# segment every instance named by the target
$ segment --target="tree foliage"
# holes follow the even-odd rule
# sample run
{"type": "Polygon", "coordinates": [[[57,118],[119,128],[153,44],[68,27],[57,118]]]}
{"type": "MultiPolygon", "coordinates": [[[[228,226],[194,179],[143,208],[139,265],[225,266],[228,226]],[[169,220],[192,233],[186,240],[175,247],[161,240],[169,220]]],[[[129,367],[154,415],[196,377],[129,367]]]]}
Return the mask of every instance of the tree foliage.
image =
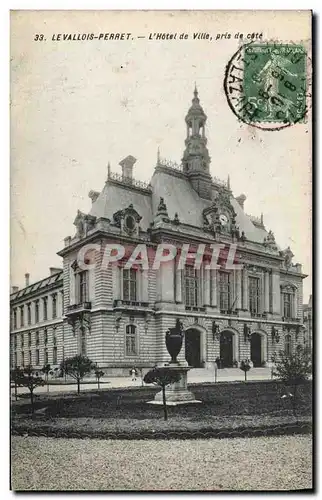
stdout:
{"type": "Polygon", "coordinates": [[[97,380],[98,385],[98,389],[100,389],[100,380],[104,375],[104,371],[102,371],[97,365],[95,368],[95,376],[97,380]]]}
{"type": "Polygon", "coordinates": [[[68,358],[62,361],[60,367],[63,373],[71,377],[76,380],[77,384],[77,389],[78,395],[80,392],[80,383],[84,376],[88,374],[93,370],[95,370],[96,366],[88,357],[80,355],[76,355],[76,356],[68,358]]]}
{"type": "Polygon", "coordinates": [[[294,386],[302,383],[309,378],[309,376],[312,372],[311,354],[309,348],[305,348],[300,344],[296,348],[294,353],[289,354],[284,351],[279,352],[279,359],[275,355],[273,361],[275,365],[272,373],[285,384],[294,386]]]}
{"type": "Polygon", "coordinates": [[[242,360],[240,364],[240,369],[244,372],[245,378],[245,382],[247,379],[247,373],[251,368],[250,364],[248,360],[242,360]]]}
{"type": "Polygon", "coordinates": [[[34,412],[34,390],[38,387],[45,385],[44,379],[40,377],[35,375],[32,366],[29,365],[21,369],[15,369],[16,384],[20,386],[27,387],[30,392],[30,397],[32,413],[34,412]]]}
{"type": "Polygon", "coordinates": [[[153,384],[161,387],[162,391],[163,400],[164,416],[164,420],[167,420],[167,409],[166,402],[165,387],[169,385],[179,381],[181,377],[178,372],[169,368],[158,368],[156,367],[151,370],[145,374],[144,379],[145,384],[153,384]]]}
{"type": "Polygon", "coordinates": [[[279,358],[275,355],[272,359],[276,366],[273,369],[273,375],[280,379],[284,384],[293,388],[293,393],[288,393],[287,398],[291,400],[294,416],[296,415],[296,411],[298,399],[298,386],[307,380],[312,372],[311,353],[309,349],[305,348],[301,345],[296,346],[295,353],[287,353],[284,351],[279,351],[279,358]]]}

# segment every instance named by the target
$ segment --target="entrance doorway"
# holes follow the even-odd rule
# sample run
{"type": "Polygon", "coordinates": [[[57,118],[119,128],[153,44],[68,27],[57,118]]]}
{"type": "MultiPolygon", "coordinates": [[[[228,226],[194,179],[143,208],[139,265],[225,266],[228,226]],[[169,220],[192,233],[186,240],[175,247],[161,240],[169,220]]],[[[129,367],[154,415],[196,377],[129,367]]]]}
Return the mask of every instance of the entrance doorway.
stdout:
{"type": "Polygon", "coordinates": [[[185,354],[186,360],[189,366],[196,368],[201,367],[201,363],[200,336],[200,332],[195,329],[188,329],[185,334],[185,354]]]}
{"type": "Polygon", "coordinates": [[[231,367],[233,366],[233,333],[228,331],[224,331],[221,333],[220,340],[220,354],[221,366],[222,368],[231,367]]]}
{"type": "Polygon", "coordinates": [[[253,333],[251,336],[251,359],[253,363],[254,367],[261,367],[262,365],[262,336],[258,333],[253,333]]]}

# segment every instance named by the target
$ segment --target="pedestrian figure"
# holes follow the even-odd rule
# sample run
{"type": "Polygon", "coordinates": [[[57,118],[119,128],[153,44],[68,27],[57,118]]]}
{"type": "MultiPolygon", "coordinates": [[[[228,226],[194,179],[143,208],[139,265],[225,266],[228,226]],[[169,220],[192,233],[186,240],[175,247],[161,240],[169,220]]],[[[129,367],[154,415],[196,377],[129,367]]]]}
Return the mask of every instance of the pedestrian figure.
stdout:
{"type": "Polygon", "coordinates": [[[136,369],[133,367],[131,371],[132,379],[132,381],[136,381],[136,369]]]}

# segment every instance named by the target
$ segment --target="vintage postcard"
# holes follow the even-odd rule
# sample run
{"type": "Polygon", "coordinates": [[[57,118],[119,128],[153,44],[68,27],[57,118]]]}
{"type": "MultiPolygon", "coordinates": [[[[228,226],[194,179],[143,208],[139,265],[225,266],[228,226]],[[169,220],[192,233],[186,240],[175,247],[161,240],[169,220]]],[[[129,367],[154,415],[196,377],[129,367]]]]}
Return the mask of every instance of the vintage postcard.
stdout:
{"type": "Polygon", "coordinates": [[[11,437],[11,488],[16,491],[303,491],[313,489],[312,450],[312,382],[313,318],[311,252],[312,72],[311,11],[11,11],[10,69],[11,77],[11,288],[10,300],[11,437]]]}

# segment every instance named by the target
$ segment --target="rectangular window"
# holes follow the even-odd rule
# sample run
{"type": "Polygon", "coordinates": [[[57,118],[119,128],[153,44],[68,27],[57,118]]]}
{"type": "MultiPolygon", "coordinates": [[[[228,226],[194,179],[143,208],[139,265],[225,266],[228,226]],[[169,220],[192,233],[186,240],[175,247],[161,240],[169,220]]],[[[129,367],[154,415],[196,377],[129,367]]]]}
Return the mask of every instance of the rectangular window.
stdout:
{"type": "Polygon", "coordinates": [[[31,325],[31,305],[29,302],[27,305],[27,311],[28,325],[31,325]]]}
{"type": "Polygon", "coordinates": [[[23,368],[25,363],[24,358],[24,353],[22,350],[21,355],[21,365],[23,368]]]}
{"type": "Polygon", "coordinates": [[[17,352],[14,352],[14,365],[16,368],[17,364],[17,352]]]}
{"type": "Polygon", "coordinates": [[[55,347],[57,346],[53,347],[53,364],[57,364],[57,347],[55,347]]]}
{"type": "Polygon", "coordinates": [[[77,272],[76,278],[77,288],[76,293],[77,291],[78,304],[81,304],[88,301],[88,273],[87,271],[83,271],[78,273],[77,272]]]}
{"type": "Polygon", "coordinates": [[[40,363],[39,349],[37,349],[36,352],[36,365],[38,366],[40,363]]]}
{"type": "Polygon", "coordinates": [[[186,265],[184,271],[185,293],[185,305],[192,307],[197,307],[199,302],[198,298],[199,294],[199,281],[197,271],[193,266],[186,265]]]}
{"type": "Polygon", "coordinates": [[[20,306],[20,326],[23,327],[24,325],[24,306],[20,306]]]}
{"type": "Polygon", "coordinates": [[[29,351],[29,364],[31,367],[32,363],[32,353],[33,352],[29,351]]]}
{"type": "Polygon", "coordinates": [[[61,291],[61,314],[64,315],[64,293],[65,292],[61,291]]]}
{"type": "Polygon", "coordinates": [[[35,322],[38,323],[39,321],[39,300],[36,300],[35,303],[35,322]]]}
{"type": "Polygon", "coordinates": [[[133,269],[123,269],[123,300],[130,301],[137,301],[137,271],[133,269]]]}
{"type": "Polygon", "coordinates": [[[56,329],[56,327],[53,327],[53,345],[56,346],[57,344],[56,329]]]}
{"type": "Polygon", "coordinates": [[[17,335],[15,335],[13,336],[14,344],[14,349],[17,349],[17,335]]]}
{"type": "Polygon", "coordinates": [[[44,349],[44,364],[48,364],[48,349],[44,349]]]}
{"type": "Polygon", "coordinates": [[[47,297],[44,297],[43,300],[43,317],[44,321],[48,319],[48,314],[47,301],[47,297]]]}
{"type": "Polygon", "coordinates": [[[126,355],[129,356],[136,355],[137,353],[136,329],[136,325],[127,325],[126,328],[126,355]]]}
{"type": "Polygon", "coordinates": [[[36,344],[38,347],[39,343],[39,332],[37,331],[35,335],[36,337],[36,344]]]}
{"type": "Polygon", "coordinates": [[[32,341],[31,336],[31,332],[29,332],[28,335],[28,345],[30,348],[32,341]]]}
{"type": "Polygon", "coordinates": [[[287,292],[283,293],[283,316],[286,318],[292,318],[292,294],[290,293],[285,293],[287,292]]]}
{"type": "Polygon", "coordinates": [[[260,282],[259,278],[253,277],[249,277],[249,309],[251,314],[255,315],[259,314],[260,310],[260,282]]]}
{"type": "Polygon", "coordinates": [[[219,272],[219,304],[221,312],[228,312],[230,309],[231,304],[230,293],[230,274],[225,272],[219,272]]]}
{"type": "Polygon", "coordinates": [[[48,341],[48,333],[46,327],[44,330],[44,345],[47,345],[48,341]]]}
{"type": "Polygon", "coordinates": [[[24,334],[21,334],[21,348],[24,348],[24,334]]]}
{"type": "Polygon", "coordinates": [[[17,327],[17,311],[16,307],[13,311],[13,328],[16,329],[17,327]]]}
{"type": "Polygon", "coordinates": [[[57,294],[53,294],[52,297],[52,317],[54,320],[57,316],[57,294]]]}
{"type": "Polygon", "coordinates": [[[291,355],[292,351],[292,339],[290,334],[287,334],[285,337],[285,354],[287,355],[291,355]]]}

